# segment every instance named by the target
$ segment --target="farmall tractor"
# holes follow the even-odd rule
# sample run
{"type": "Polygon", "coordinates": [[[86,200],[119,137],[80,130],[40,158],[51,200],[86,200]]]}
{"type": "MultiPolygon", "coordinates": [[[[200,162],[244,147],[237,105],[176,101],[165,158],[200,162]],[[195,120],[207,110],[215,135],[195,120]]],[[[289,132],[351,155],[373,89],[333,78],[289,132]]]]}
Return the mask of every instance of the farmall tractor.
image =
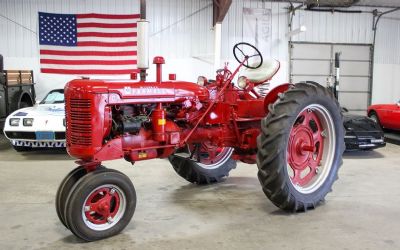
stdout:
{"type": "Polygon", "coordinates": [[[157,69],[155,82],[124,80],[115,81],[80,79],[69,82],[65,87],[66,107],[67,147],[69,154],[77,159],[78,166],[67,175],[60,185],[56,199],[57,213],[62,223],[81,239],[88,241],[97,240],[117,234],[127,226],[135,210],[136,198],[134,186],[128,177],[120,172],[103,166],[101,162],[123,158],[130,163],[157,158],[167,158],[177,174],[190,182],[201,185],[221,182],[236,165],[236,161],[258,165],[258,178],[265,195],[279,208],[292,212],[305,211],[318,205],[331,190],[342,161],[344,131],[340,108],[333,94],[317,83],[309,82],[282,85],[269,91],[262,87],[279,70],[279,62],[263,60],[259,50],[246,42],[234,45],[233,54],[240,64],[232,73],[227,66],[217,72],[215,80],[207,80],[202,76],[197,83],[174,80],[173,74],[167,82],[162,80],[163,57],[155,57],[153,62],[157,69]]]}

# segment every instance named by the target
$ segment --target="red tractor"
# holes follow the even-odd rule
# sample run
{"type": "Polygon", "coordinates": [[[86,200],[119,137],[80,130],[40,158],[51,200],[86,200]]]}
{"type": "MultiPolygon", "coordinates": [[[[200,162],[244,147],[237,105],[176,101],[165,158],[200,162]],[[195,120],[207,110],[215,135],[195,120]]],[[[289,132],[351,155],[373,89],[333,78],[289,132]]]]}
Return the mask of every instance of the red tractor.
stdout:
{"type": "Polygon", "coordinates": [[[124,80],[115,81],[82,79],[71,81],[65,86],[67,142],[67,148],[70,155],[78,159],[78,167],[70,172],[61,183],[57,193],[56,202],[57,213],[62,223],[81,239],[88,241],[97,240],[117,234],[128,224],[135,210],[136,198],[134,186],[128,177],[120,172],[102,166],[103,161],[123,158],[129,162],[159,158],[168,158],[176,173],[191,183],[210,184],[223,180],[236,165],[236,160],[259,166],[258,177],[265,195],[279,208],[293,212],[310,210],[320,203],[331,189],[342,161],[344,129],[339,105],[331,92],[316,83],[311,82],[282,85],[274,89],[260,93],[259,88],[273,76],[279,68],[279,63],[265,62],[260,53],[254,46],[246,43],[235,44],[233,52],[240,65],[232,73],[227,66],[217,72],[215,80],[209,81],[200,76],[198,83],[176,81],[173,74],[168,81],[161,80],[163,57],[155,57],[153,61],[157,68],[157,77],[155,82],[124,80]],[[240,74],[236,84],[232,81],[240,74]]]}

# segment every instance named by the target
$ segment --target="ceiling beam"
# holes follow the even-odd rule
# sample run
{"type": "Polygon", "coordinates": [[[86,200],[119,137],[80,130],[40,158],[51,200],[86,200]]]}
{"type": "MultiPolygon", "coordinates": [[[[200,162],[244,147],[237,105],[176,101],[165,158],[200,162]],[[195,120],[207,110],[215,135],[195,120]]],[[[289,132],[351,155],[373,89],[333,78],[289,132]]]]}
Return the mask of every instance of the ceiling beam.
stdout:
{"type": "Polygon", "coordinates": [[[213,25],[214,27],[216,23],[222,23],[232,3],[232,0],[213,0],[213,25]]]}

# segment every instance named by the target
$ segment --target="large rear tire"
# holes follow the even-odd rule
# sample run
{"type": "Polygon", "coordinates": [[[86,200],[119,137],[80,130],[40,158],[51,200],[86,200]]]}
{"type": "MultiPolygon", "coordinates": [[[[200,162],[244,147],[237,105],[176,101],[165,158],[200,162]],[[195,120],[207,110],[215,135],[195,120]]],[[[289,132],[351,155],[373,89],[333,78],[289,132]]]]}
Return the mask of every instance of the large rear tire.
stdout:
{"type": "Polygon", "coordinates": [[[236,161],[231,158],[233,152],[233,148],[217,148],[217,147],[204,149],[206,144],[202,144],[201,148],[204,150],[199,153],[194,153],[191,158],[189,153],[184,153],[176,154],[169,156],[169,160],[177,174],[192,183],[196,183],[200,185],[205,184],[217,183],[223,180],[228,176],[230,171],[236,167],[236,161]],[[216,150],[219,151],[212,154],[209,150],[216,150]]]}
{"type": "Polygon", "coordinates": [[[262,131],[257,139],[258,144],[257,163],[259,169],[258,177],[265,194],[275,205],[284,210],[295,212],[313,208],[320,203],[331,190],[333,184],[338,178],[338,170],[342,163],[342,155],[345,148],[343,120],[338,102],[330,91],[315,83],[308,82],[297,84],[286,92],[280,95],[278,100],[269,107],[269,113],[262,121],[261,127],[262,131]]]}

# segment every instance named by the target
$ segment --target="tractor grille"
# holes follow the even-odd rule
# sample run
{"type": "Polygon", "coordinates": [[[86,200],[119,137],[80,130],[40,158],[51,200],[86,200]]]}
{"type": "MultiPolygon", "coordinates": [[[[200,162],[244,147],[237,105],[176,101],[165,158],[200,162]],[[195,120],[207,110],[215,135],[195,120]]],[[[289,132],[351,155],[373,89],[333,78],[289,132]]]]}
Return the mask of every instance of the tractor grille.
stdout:
{"type": "Polygon", "coordinates": [[[71,98],[68,103],[69,107],[69,111],[66,116],[70,115],[69,116],[67,127],[69,129],[68,138],[67,137],[68,143],[75,145],[90,146],[92,143],[92,136],[91,113],[91,103],[89,99],[77,99],[71,98]]]}

